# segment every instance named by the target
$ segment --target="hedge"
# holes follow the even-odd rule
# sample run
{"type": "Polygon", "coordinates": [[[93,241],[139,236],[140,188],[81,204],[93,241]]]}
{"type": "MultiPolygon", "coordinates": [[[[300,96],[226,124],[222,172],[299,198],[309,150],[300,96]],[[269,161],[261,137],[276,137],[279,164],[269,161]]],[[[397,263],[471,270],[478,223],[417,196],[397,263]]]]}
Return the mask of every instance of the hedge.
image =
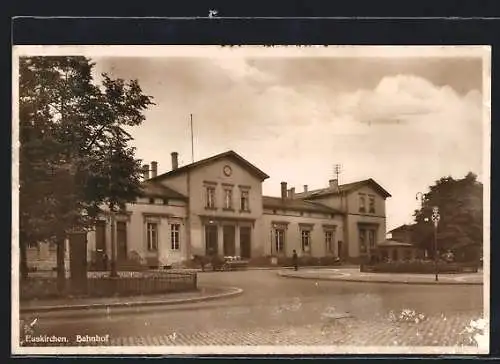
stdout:
{"type": "MultiPolygon", "coordinates": [[[[435,263],[432,261],[417,261],[413,262],[398,262],[370,264],[364,264],[360,266],[360,270],[363,272],[392,273],[414,273],[431,274],[435,273],[436,269],[435,263]]],[[[452,263],[438,262],[438,273],[451,273],[478,272],[478,263],[452,263]]]]}

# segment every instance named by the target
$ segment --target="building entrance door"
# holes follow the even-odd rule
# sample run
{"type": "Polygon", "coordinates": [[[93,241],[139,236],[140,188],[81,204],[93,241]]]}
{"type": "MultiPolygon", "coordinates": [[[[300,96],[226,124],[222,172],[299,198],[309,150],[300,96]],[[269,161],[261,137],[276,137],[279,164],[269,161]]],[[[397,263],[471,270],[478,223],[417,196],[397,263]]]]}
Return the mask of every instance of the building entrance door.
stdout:
{"type": "Polygon", "coordinates": [[[251,228],[249,227],[240,227],[240,254],[242,258],[246,258],[247,259],[251,258],[251,228]]]}
{"type": "Polygon", "coordinates": [[[218,243],[217,226],[215,225],[206,225],[205,228],[205,239],[206,253],[204,253],[208,256],[213,255],[217,255],[218,253],[218,243]]]}
{"type": "Polygon", "coordinates": [[[235,256],[236,254],[235,243],[235,226],[233,225],[226,225],[224,226],[223,227],[223,247],[224,253],[223,251],[224,256],[235,256]]]}

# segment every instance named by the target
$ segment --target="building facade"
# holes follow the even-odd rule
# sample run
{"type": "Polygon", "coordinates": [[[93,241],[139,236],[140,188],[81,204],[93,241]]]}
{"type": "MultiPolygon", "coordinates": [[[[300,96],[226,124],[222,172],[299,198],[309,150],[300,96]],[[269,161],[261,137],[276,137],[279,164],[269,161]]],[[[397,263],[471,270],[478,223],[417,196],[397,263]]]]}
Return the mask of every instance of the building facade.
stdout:
{"type": "Polygon", "coordinates": [[[262,196],[262,184],[269,176],[233,151],[229,151],[185,166],[179,166],[177,153],[172,153],[172,168],[169,172],[158,175],[156,162],[144,168],[145,180],[142,186],[142,196],[134,203],[128,204],[125,211],[112,217],[106,213],[96,226],[95,230],[88,233],[88,260],[98,264],[111,256],[114,248],[118,264],[132,260],[154,267],[179,264],[195,255],[239,256],[244,259],[268,256],[291,256],[294,249],[300,255],[309,255],[314,257],[337,256],[345,260],[356,260],[369,254],[379,241],[383,241],[386,233],[385,200],[391,195],[372,179],[341,185],[331,179],[327,188],[311,191],[295,192],[295,188],[288,188],[286,182],[281,182],[281,195],[277,197],[262,196]],[[113,235],[111,229],[113,218],[116,223],[113,235]]]}

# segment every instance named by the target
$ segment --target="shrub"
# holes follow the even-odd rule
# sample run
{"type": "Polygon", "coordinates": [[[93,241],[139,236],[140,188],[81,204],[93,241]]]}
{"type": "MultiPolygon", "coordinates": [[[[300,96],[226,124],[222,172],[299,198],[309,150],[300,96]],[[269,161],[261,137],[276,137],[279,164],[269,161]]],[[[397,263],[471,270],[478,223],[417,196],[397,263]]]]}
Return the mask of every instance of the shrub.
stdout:
{"type": "Polygon", "coordinates": [[[322,266],[329,266],[340,265],[340,263],[341,263],[339,258],[334,256],[325,256],[319,258],[319,264],[322,266]]]}
{"type": "Polygon", "coordinates": [[[248,264],[249,266],[262,267],[267,267],[272,266],[271,258],[272,257],[268,255],[266,256],[253,257],[248,260],[248,264]]]}
{"type": "Polygon", "coordinates": [[[278,259],[277,265],[281,267],[291,266],[293,265],[293,261],[291,257],[285,257],[280,256],[278,259]]]}
{"type": "Polygon", "coordinates": [[[319,258],[310,256],[303,256],[299,258],[298,262],[299,266],[316,266],[320,265],[320,261],[319,258]]]}

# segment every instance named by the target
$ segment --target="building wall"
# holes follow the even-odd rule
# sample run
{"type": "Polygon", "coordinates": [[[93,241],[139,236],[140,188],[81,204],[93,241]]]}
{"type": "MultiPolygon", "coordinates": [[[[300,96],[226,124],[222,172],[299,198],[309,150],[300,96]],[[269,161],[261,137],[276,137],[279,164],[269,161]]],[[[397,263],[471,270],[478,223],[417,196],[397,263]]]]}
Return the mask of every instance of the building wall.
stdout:
{"type": "Polygon", "coordinates": [[[402,230],[395,231],[391,233],[391,238],[398,241],[407,243],[411,243],[412,242],[411,231],[406,229],[402,229],[402,230]]]}
{"type": "MultiPolygon", "coordinates": [[[[362,215],[371,216],[385,217],[386,213],[385,208],[385,198],[379,195],[375,190],[368,186],[365,186],[348,194],[347,199],[347,205],[348,213],[353,214],[358,214],[362,215]],[[368,210],[364,213],[359,212],[359,199],[360,193],[367,197],[371,195],[375,197],[375,213],[369,213],[368,210]]],[[[366,199],[366,206],[368,209],[368,199],[366,199]]]]}
{"type": "MultiPolygon", "coordinates": [[[[124,216],[117,215],[116,221],[126,221],[127,237],[127,253],[129,258],[136,254],[146,263],[147,258],[153,260],[157,258],[161,265],[165,265],[175,263],[183,260],[186,255],[187,246],[186,237],[186,203],[182,201],[170,200],[168,205],[163,205],[161,199],[155,200],[155,204],[149,203],[149,199],[138,199],[137,203],[131,204],[127,204],[127,209],[128,215],[124,216]],[[153,222],[158,223],[158,252],[150,252],[147,248],[147,222],[153,222]],[[170,223],[178,223],[181,225],[180,234],[180,250],[171,250],[171,244],[170,223]]],[[[89,232],[87,236],[88,243],[87,246],[88,260],[92,261],[96,247],[96,236],[95,230],[89,232]]],[[[111,228],[108,218],[106,221],[106,253],[111,259],[111,228]]]]}
{"type": "Polygon", "coordinates": [[[381,196],[373,189],[367,186],[364,187],[350,193],[347,197],[347,214],[346,218],[347,232],[347,241],[349,241],[349,258],[360,258],[360,240],[359,231],[360,223],[367,224],[373,224],[373,226],[377,226],[375,240],[375,244],[381,242],[385,239],[386,233],[385,203],[385,199],[381,196]],[[375,213],[370,213],[368,208],[369,206],[368,195],[373,195],[375,198],[375,213]],[[359,208],[360,204],[360,194],[364,194],[366,197],[366,212],[360,212],[359,208]]]}
{"type": "MultiPolygon", "coordinates": [[[[249,224],[252,220],[252,257],[262,251],[261,230],[261,224],[259,220],[262,215],[262,181],[236,163],[229,157],[195,169],[190,172],[190,181],[189,218],[190,222],[192,254],[205,254],[205,239],[204,220],[199,216],[205,216],[209,219],[213,218],[218,220],[237,221],[243,224],[249,224]],[[224,184],[231,184],[233,191],[233,211],[227,211],[223,209],[224,197],[224,184]],[[206,190],[207,182],[215,187],[215,209],[206,209],[206,190]],[[249,212],[240,211],[240,192],[242,188],[249,190],[249,212]],[[223,169],[228,164],[232,170],[231,176],[225,176],[223,169]]],[[[221,240],[221,230],[218,234],[221,240]]]]}
{"type": "Polygon", "coordinates": [[[263,238],[262,240],[265,244],[264,255],[277,255],[274,229],[281,225],[286,226],[285,231],[285,252],[281,255],[292,256],[294,248],[299,255],[310,255],[314,257],[319,257],[331,254],[326,251],[325,238],[325,229],[334,230],[333,239],[333,246],[334,250],[332,255],[338,256],[337,242],[343,238],[343,221],[341,215],[335,215],[333,219],[328,214],[312,213],[305,212],[301,215],[299,211],[289,211],[277,210],[274,214],[274,210],[266,209],[262,217],[263,238]],[[300,224],[311,224],[311,248],[308,254],[302,251],[301,232],[301,228],[300,224]]]}
{"type": "MultiPolygon", "coordinates": [[[[189,197],[189,205],[181,201],[169,200],[169,205],[163,205],[160,199],[158,204],[150,204],[148,198],[129,205],[128,209],[131,214],[125,218],[127,222],[128,253],[137,252],[142,259],[152,258],[156,255],[147,251],[146,221],[159,222],[158,240],[159,244],[158,259],[162,265],[175,263],[190,258],[193,254],[206,255],[205,225],[214,223],[218,228],[218,245],[220,254],[223,241],[223,225],[230,224],[235,226],[235,235],[236,254],[240,254],[239,237],[239,227],[244,226],[251,226],[251,257],[276,254],[273,230],[273,224],[278,221],[286,222],[285,255],[290,256],[294,249],[302,255],[300,224],[312,224],[310,256],[318,257],[327,255],[325,243],[325,225],[335,226],[333,241],[334,255],[343,257],[356,258],[360,257],[359,236],[360,223],[377,225],[375,243],[383,241],[386,234],[385,199],[368,185],[343,197],[333,195],[313,200],[341,211],[347,211],[346,215],[333,215],[317,213],[264,209],[262,201],[262,181],[231,158],[225,158],[193,169],[179,175],[165,178],[161,183],[189,197]],[[171,246],[169,224],[173,222],[181,224],[181,246],[179,251],[172,251],[171,246]],[[232,185],[233,197],[233,210],[224,210],[224,187],[232,185]],[[208,209],[206,205],[206,189],[208,185],[215,187],[215,209],[208,209]],[[248,189],[250,211],[240,211],[240,189],[248,189]],[[363,213],[359,211],[359,193],[365,194],[367,211],[363,213]],[[368,195],[375,196],[375,213],[369,213],[368,195]],[[229,177],[224,174],[224,166],[230,166],[233,172],[229,177]],[[338,251],[338,241],[342,242],[342,252],[338,251]]],[[[95,249],[95,233],[91,231],[88,235],[88,252],[90,260],[95,249]]],[[[111,258],[111,234],[108,223],[106,234],[107,255],[111,258]]]]}
{"type": "MultiPolygon", "coordinates": [[[[38,246],[28,247],[26,252],[27,256],[27,263],[29,268],[33,268],[39,271],[51,271],[57,267],[57,250],[55,245],[51,245],[48,243],[41,242],[36,245],[38,246]]],[[[65,242],[65,268],[67,272],[69,269],[69,243],[67,239],[65,242]]]]}

